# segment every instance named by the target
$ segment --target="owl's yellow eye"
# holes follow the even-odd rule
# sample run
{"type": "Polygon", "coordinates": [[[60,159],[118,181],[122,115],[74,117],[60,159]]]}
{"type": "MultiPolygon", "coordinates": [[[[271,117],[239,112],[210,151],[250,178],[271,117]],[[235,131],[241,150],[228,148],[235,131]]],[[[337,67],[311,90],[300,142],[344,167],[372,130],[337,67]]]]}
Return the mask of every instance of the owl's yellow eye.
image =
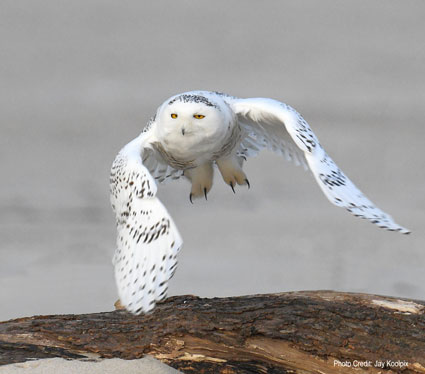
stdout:
{"type": "Polygon", "coordinates": [[[192,116],[195,118],[198,119],[203,119],[205,116],[204,115],[196,114],[192,116]]]}
{"type": "Polygon", "coordinates": [[[176,118],[179,116],[175,113],[172,113],[171,116],[171,118],[175,119],[176,118]]]}

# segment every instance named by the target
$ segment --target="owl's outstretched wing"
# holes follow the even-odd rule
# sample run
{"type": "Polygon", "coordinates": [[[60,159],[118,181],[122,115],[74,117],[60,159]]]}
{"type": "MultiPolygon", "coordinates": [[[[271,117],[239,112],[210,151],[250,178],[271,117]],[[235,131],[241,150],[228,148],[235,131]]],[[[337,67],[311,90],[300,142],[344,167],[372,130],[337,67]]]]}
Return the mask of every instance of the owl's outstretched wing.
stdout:
{"type": "Polygon", "coordinates": [[[129,311],[135,314],[148,312],[154,308],[156,302],[166,298],[168,280],[172,277],[177,265],[177,255],[183,243],[180,235],[171,217],[156,195],[157,187],[155,180],[144,165],[142,161],[151,150],[149,146],[149,132],[145,132],[128,144],[120,151],[112,165],[110,181],[111,203],[116,216],[117,232],[117,247],[113,261],[115,269],[115,277],[121,304],[129,311]]]}
{"type": "MultiPolygon", "coordinates": [[[[172,180],[178,179],[183,176],[183,171],[174,168],[166,162],[163,158],[154,148],[150,147],[145,147],[143,151],[142,163],[148,170],[152,176],[158,183],[162,183],[167,181],[172,180]]],[[[151,118],[147,125],[144,129],[141,135],[148,139],[153,129],[156,126],[155,117],[151,118]]]]}
{"type": "Polygon", "coordinates": [[[333,204],[346,209],[354,215],[368,220],[382,228],[407,234],[409,230],[395,223],[392,218],[374,205],[351,181],[338,167],[332,159],[328,156],[309,126],[305,120],[290,106],[272,99],[260,98],[241,99],[235,98],[225,98],[236,114],[244,135],[238,154],[243,157],[253,155],[263,148],[267,148],[285,155],[288,159],[292,159],[297,163],[305,164],[304,159],[310,168],[318,184],[326,196],[333,204]]]}

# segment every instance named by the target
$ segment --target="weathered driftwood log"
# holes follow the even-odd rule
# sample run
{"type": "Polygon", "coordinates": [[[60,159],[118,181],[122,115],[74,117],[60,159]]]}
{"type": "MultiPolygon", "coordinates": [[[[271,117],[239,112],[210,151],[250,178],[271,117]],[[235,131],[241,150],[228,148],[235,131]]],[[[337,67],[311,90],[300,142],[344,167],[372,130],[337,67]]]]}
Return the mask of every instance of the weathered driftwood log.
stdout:
{"type": "Polygon", "coordinates": [[[173,297],[158,305],[152,314],[143,316],[133,316],[123,311],[78,315],[38,316],[18,319],[0,323],[0,363],[4,364],[42,357],[101,357],[140,358],[147,353],[185,373],[353,373],[353,367],[362,367],[369,373],[425,373],[425,302],[362,294],[316,291],[224,298],[205,299],[192,296],[173,297]]]}

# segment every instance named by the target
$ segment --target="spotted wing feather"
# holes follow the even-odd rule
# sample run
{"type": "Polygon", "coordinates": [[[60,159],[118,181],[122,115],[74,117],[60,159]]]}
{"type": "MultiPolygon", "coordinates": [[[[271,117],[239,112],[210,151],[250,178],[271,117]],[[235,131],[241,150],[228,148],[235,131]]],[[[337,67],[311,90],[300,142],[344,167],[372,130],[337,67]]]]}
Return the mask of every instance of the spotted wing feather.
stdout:
{"type": "Polygon", "coordinates": [[[177,265],[177,255],[182,245],[182,239],[171,217],[163,205],[156,196],[157,188],[155,180],[141,161],[145,148],[146,138],[143,134],[122,149],[114,161],[111,171],[111,204],[116,215],[117,233],[117,247],[113,261],[117,286],[121,303],[126,309],[135,314],[148,312],[154,308],[156,302],[166,297],[168,280],[172,277],[177,265]]]}
{"type": "Polygon", "coordinates": [[[244,99],[228,98],[228,102],[237,115],[240,125],[245,130],[245,135],[239,150],[240,154],[250,156],[261,149],[266,148],[277,152],[298,163],[303,164],[307,163],[321,189],[329,200],[334,204],[345,209],[354,215],[368,220],[382,228],[403,233],[410,233],[407,229],[395,223],[391,217],[378,208],[355,186],[326,153],[306,121],[291,107],[283,103],[271,99],[261,98],[244,99]]]}
{"type": "MultiPolygon", "coordinates": [[[[167,181],[172,180],[178,179],[183,176],[183,170],[178,170],[170,166],[157,151],[150,147],[143,149],[143,157],[142,161],[143,165],[147,168],[151,175],[158,183],[162,183],[167,181]]],[[[154,129],[156,125],[155,116],[150,119],[150,120],[142,132],[141,136],[148,138],[154,129]]]]}

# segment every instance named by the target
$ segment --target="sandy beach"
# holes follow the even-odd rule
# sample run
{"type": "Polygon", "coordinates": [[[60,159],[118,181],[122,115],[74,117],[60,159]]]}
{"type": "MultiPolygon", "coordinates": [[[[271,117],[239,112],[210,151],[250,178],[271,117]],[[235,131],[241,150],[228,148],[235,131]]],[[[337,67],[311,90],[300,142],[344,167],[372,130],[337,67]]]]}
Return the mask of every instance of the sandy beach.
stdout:
{"type": "Polygon", "coordinates": [[[252,189],[238,188],[235,195],[218,177],[207,201],[188,202],[189,186],[184,180],[161,186],[159,196],[174,218],[185,241],[179,260],[179,267],[170,284],[170,295],[193,294],[206,297],[321,289],[361,292],[425,299],[425,252],[424,147],[425,51],[423,44],[425,3],[418,1],[293,1],[269,2],[224,1],[178,2],[167,0],[149,3],[133,1],[3,1],[0,7],[0,38],[2,46],[0,105],[0,150],[2,170],[0,189],[0,320],[40,314],[85,313],[112,310],[117,297],[111,260],[115,247],[115,222],[109,203],[108,176],[111,163],[120,148],[139,134],[160,103],[173,94],[195,89],[216,90],[243,97],[270,97],[289,103],[303,115],[335,161],[370,199],[413,232],[408,236],[386,232],[335,207],[327,201],[309,173],[266,151],[245,164],[252,189]]]}
{"type": "Polygon", "coordinates": [[[83,374],[114,374],[118,373],[133,374],[178,374],[178,371],[165,365],[151,357],[148,356],[142,359],[136,360],[109,359],[96,362],[72,360],[73,361],[58,358],[32,361],[28,362],[3,366],[0,367],[0,374],[58,374],[72,374],[76,373],[83,374]]]}

